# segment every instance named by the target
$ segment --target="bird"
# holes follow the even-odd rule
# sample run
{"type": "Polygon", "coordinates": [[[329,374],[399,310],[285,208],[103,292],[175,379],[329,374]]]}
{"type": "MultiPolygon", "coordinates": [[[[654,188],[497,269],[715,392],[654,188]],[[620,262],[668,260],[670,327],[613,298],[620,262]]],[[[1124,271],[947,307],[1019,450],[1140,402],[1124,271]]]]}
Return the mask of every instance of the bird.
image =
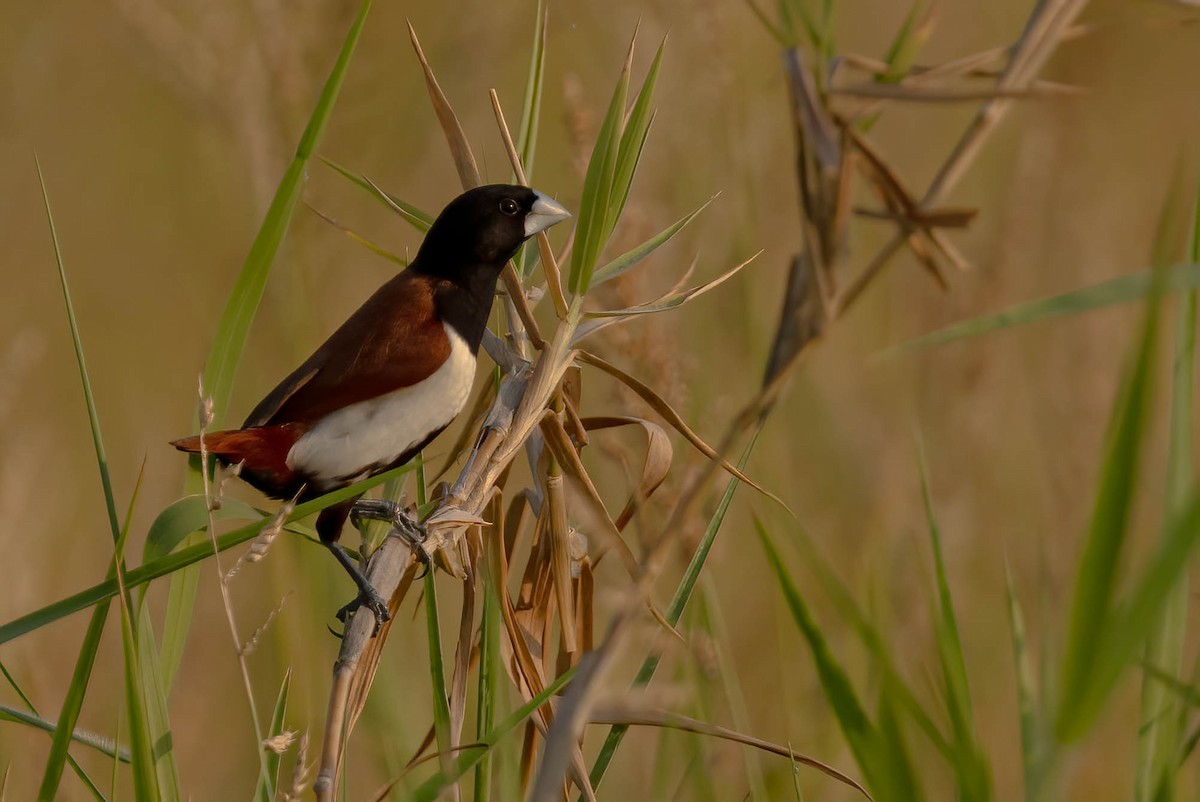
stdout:
{"type": "MultiPolygon", "coordinates": [[[[563,206],[545,194],[524,186],[493,184],[467,190],[449,203],[431,225],[414,259],[373,294],[301,364],[255,406],[239,429],[203,433],[203,449],[226,465],[241,465],[239,477],[271,498],[305,501],[408,463],[456,418],[467,403],[474,380],[476,361],[502,269],[527,239],[572,216],[563,206]]],[[[376,633],[389,616],[387,604],[338,541],[348,517],[388,519],[417,546],[424,532],[397,504],[361,499],[361,495],[323,509],[315,522],[319,538],[353,579],[360,593],[337,614],[342,621],[364,606],[376,617],[376,633]]],[[[200,434],[170,442],[180,452],[201,453],[200,434]]]]}

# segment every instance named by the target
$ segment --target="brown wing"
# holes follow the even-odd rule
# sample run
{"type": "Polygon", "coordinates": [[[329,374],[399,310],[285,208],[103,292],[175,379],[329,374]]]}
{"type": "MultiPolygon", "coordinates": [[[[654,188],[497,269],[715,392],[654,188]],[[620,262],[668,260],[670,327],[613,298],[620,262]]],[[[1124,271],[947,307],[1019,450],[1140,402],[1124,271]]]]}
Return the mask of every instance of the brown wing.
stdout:
{"type": "Polygon", "coordinates": [[[434,279],[405,270],[382,286],[298,368],[260,402],[246,421],[246,427],[294,422],[311,423],[336,409],[418,383],[436,371],[450,354],[450,345],[434,302],[434,279]]]}

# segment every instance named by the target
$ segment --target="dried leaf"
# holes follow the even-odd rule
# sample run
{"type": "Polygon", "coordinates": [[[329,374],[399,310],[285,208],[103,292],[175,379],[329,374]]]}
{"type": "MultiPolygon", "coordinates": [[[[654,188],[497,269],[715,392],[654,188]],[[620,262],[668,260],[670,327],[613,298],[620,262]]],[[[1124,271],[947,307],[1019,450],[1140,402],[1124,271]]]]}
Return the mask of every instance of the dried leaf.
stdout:
{"type": "Polygon", "coordinates": [[[590,311],[586,313],[586,317],[628,317],[636,315],[656,313],[676,308],[720,285],[729,279],[761,254],[761,250],[751,257],[715,279],[711,281],[682,292],[673,291],[656,300],[625,309],[590,311]]]}
{"type": "Polygon", "coordinates": [[[569,532],[567,522],[566,504],[561,469],[552,465],[545,481],[548,512],[547,523],[551,573],[558,606],[561,631],[561,647],[568,652],[576,652],[575,617],[571,581],[569,532]]]}
{"type": "Polygon", "coordinates": [[[615,521],[616,529],[622,532],[637,511],[662,483],[665,479],[673,459],[673,447],[664,429],[656,423],[643,418],[629,416],[586,417],[581,421],[585,429],[592,432],[633,425],[640,427],[646,435],[647,445],[640,483],[615,521]]]}
{"type": "Polygon", "coordinates": [[[654,410],[699,451],[711,460],[715,461],[726,471],[790,512],[789,508],[780,498],[749,478],[730,462],[715,451],[688,426],[677,412],[660,396],[651,388],[624,371],[591,352],[580,349],[576,352],[577,358],[602,370],[620,381],[636,393],[654,410]]]}
{"type": "Polygon", "coordinates": [[[621,536],[621,532],[609,514],[597,490],[565,432],[560,421],[549,411],[541,420],[541,429],[547,446],[566,472],[578,482],[593,514],[599,524],[598,530],[603,533],[610,545],[616,548],[628,573],[635,578],[641,573],[641,569],[635,557],[621,536]]]}
{"type": "Polygon", "coordinates": [[[408,26],[411,42],[422,68],[431,100],[447,141],[461,181],[465,189],[477,187],[482,183],[477,165],[468,141],[459,121],[448,100],[440,87],[424,54],[414,28],[409,21],[408,26]]]}
{"type": "Polygon", "coordinates": [[[816,759],[797,754],[790,748],[713,724],[665,711],[650,709],[634,709],[628,706],[607,705],[595,708],[590,717],[591,723],[625,726],[651,726],[675,729],[715,737],[745,745],[791,759],[795,762],[814,768],[832,778],[855,789],[869,799],[870,795],[862,785],[847,775],[816,759]]]}

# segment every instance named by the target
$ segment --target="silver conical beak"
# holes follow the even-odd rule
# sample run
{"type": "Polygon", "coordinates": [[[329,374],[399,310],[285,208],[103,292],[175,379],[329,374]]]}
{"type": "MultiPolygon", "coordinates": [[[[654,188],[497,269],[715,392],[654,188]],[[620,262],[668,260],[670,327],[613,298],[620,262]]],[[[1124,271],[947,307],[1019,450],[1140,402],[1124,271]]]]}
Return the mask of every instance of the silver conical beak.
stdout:
{"type": "Polygon", "coordinates": [[[527,238],[532,236],[572,216],[566,209],[557,202],[542,193],[535,190],[536,199],[525,218],[524,233],[527,238]]]}

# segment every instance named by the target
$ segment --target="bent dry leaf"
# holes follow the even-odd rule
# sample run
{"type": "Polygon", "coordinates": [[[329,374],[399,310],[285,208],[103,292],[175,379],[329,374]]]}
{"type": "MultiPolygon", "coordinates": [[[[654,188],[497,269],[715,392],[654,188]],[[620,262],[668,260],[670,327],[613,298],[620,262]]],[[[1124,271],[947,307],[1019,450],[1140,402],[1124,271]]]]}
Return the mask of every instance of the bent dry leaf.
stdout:
{"type": "Polygon", "coordinates": [[[431,102],[448,144],[463,187],[469,189],[479,186],[482,182],[475,158],[457,116],[440,86],[422,49],[416,33],[411,23],[407,23],[410,40],[422,68],[431,102]]]}
{"type": "Polygon", "coordinates": [[[639,484],[614,522],[619,532],[623,531],[637,511],[665,480],[673,460],[673,447],[664,429],[654,422],[641,418],[629,416],[585,417],[580,421],[586,431],[593,432],[622,427],[637,426],[645,433],[647,441],[646,451],[639,484]]]}
{"type": "Polygon", "coordinates": [[[583,465],[579,454],[572,445],[560,421],[548,412],[541,420],[541,431],[544,436],[546,445],[562,467],[578,484],[596,520],[596,531],[603,533],[606,542],[617,550],[628,573],[633,577],[637,577],[641,570],[636,558],[624,540],[619,529],[609,514],[595,486],[583,465]]]}
{"type": "Polygon", "coordinates": [[[760,251],[710,282],[679,292],[672,292],[654,301],[623,309],[590,311],[585,314],[589,317],[628,317],[665,311],[676,308],[720,285],[734,276],[762,253],[760,251]]]}
{"type": "Polygon", "coordinates": [[[584,350],[576,350],[577,358],[602,370],[620,381],[632,390],[701,453],[711,460],[715,461],[726,471],[776,503],[791,514],[790,510],[780,498],[746,476],[743,472],[714,450],[690,428],[670,405],[650,387],[619,368],[596,355],[584,350]]]}
{"type": "Polygon", "coordinates": [[[796,753],[791,748],[690,717],[656,709],[633,709],[627,706],[598,707],[590,716],[590,723],[627,727],[632,726],[645,726],[674,729],[722,739],[781,756],[814,769],[856,790],[866,797],[871,797],[862,785],[846,774],[819,760],[796,753]]]}

